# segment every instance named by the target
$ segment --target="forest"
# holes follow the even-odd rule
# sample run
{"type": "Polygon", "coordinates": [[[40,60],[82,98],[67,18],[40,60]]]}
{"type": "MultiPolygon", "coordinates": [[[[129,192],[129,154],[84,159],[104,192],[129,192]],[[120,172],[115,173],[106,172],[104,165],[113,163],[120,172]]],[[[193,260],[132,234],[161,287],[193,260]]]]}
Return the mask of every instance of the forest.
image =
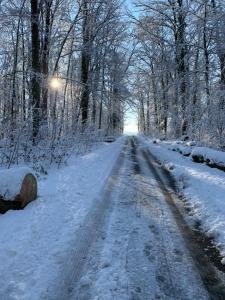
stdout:
{"type": "Polygon", "coordinates": [[[135,98],[139,106],[139,121],[140,131],[144,133],[154,133],[165,138],[178,138],[187,135],[193,139],[200,141],[213,147],[224,147],[225,143],[225,43],[225,1],[203,0],[192,1],[180,0],[169,0],[167,1],[139,1],[136,5],[141,12],[138,18],[133,18],[136,25],[134,35],[137,42],[135,65],[138,74],[134,83],[135,98]]]}
{"type": "Polygon", "coordinates": [[[0,236],[0,300],[194,300],[225,299],[225,80],[225,0],[0,0],[0,236]]]}
{"type": "Polygon", "coordinates": [[[139,133],[169,139],[178,139],[186,136],[210,146],[222,149],[225,145],[225,0],[141,0],[135,1],[101,0],[3,0],[0,3],[0,41],[1,45],[0,58],[0,164],[9,167],[17,162],[32,163],[38,171],[42,166],[42,162],[61,164],[72,151],[78,153],[86,150],[91,144],[109,135],[117,136],[123,133],[127,110],[132,109],[133,113],[138,115],[138,123],[139,133]]]}

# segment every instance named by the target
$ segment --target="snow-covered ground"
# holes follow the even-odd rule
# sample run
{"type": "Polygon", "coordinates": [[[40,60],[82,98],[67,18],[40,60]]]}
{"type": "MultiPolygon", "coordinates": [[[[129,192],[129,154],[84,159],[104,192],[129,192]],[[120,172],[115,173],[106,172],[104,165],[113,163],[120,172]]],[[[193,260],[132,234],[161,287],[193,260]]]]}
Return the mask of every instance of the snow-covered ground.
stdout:
{"type": "Polygon", "coordinates": [[[107,300],[120,300],[141,299],[145,300],[166,299],[170,300],[181,299],[209,299],[200,277],[173,216],[166,202],[165,197],[154,174],[149,168],[145,158],[142,153],[142,146],[133,146],[128,144],[123,163],[118,171],[118,181],[111,195],[110,199],[112,206],[98,241],[93,245],[83,271],[83,275],[79,283],[74,289],[75,295],[70,299],[107,300]]]}
{"type": "Polygon", "coordinates": [[[48,175],[39,179],[39,198],[22,211],[10,211],[4,215],[0,215],[0,275],[0,300],[31,300],[69,299],[60,297],[58,293],[62,286],[62,295],[74,295],[74,299],[119,299],[177,299],[182,291],[183,299],[208,299],[197,270],[171,212],[167,204],[156,175],[149,168],[143,151],[146,147],[163,162],[176,178],[188,202],[184,204],[191,208],[192,218],[200,220],[205,231],[216,238],[217,244],[225,258],[225,200],[225,173],[202,164],[195,164],[191,159],[171,150],[169,143],[154,144],[151,140],[138,138],[136,148],[132,144],[132,139],[126,144],[125,151],[121,151],[126,138],[122,138],[111,144],[101,144],[91,152],[81,157],[71,157],[67,166],[60,169],[51,169],[48,175]],[[65,274],[71,271],[70,266],[74,267],[74,257],[79,265],[79,259],[83,260],[82,270],[74,269],[81,277],[75,280],[72,290],[66,281],[70,278],[75,279],[75,274],[65,274]],[[102,212],[106,216],[99,231],[94,221],[86,225],[89,216],[100,218],[102,212]],[[105,203],[111,203],[105,211],[95,214],[94,210],[105,203]],[[82,237],[90,251],[84,249],[79,233],[83,235],[86,229],[90,234],[82,237]],[[96,239],[92,240],[89,236],[96,233],[96,239]]]}
{"type": "Polygon", "coordinates": [[[181,190],[187,200],[186,204],[191,210],[191,218],[201,221],[203,230],[210,236],[214,237],[223,257],[225,257],[225,172],[215,169],[213,169],[203,164],[199,164],[192,162],[191,157],[185,157],[176,152],[171,151],[171,143],[167,143],[161,142],[157,144],[153,144],[152,140],[147,140],[146,143],[150,150],[170,171],[174,175],[178,182],[181,190]]]}
{"type": "Polygon", "coordinates": [[[114,143],[101,145],[91,152],[81,157],[72,156],[67,166],[60,169],[53,169],[49,171],[49,175],[39,180],[39,198],[22,211],[10,211],[4,215],[0,215],[0,226],[1,230],[0,235],[0,300],[31,300],[47,299],[44,295],[56,278],[67,258],[67,254],[74,242],[73,236],[77,229],[83,221],[105,183],[120,152],[123,145],[123,137],[114,143]]]}

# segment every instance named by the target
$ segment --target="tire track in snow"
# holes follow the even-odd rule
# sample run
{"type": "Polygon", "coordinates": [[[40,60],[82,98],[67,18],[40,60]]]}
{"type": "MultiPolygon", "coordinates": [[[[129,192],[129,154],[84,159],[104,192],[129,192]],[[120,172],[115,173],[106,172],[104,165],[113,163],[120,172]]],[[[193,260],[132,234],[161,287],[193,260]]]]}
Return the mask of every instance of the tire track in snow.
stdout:
{"type": "MultiPolygon", "coordinates": [[[[177,221],[167,202],[167,193],[166,184],[155,169],[155,165],[151,168],[149,164],[149,154],[138,145],[135,140],[130,140],[131,146],[131,151],[122,154],[118,161],[101,198],[87,217],[86,224],[77,232],[79,241],[73,254],[73,261],[67,262],[69,266],[62,282],[59,287],[60,293],[55,297],[46,299],[75,299],[84,300],[97,299],[101,300],[108,299],[147,300],[164,299],[169,300],[208,299],[207,295],[199,275],[181,236],[185,237],[177,228],[177,221]],[[115,260],[102,272],[101,252],[103,244],[107,244],[107,249],[115,260]],[[72,293],[72,289],[79,286],[81,277],[85,278],[86,273],[91,281],[83,290],[85,294],[72,293]],[[127,278],[127,283],[117,282],[118,286],[114,286],[114,276],[118,270],[118,265],[121,269],[121,274],[117,275],[122,280],[127,278]],[[125,173],[121,175],[123,165],[130,155],[132,171],[128,168],[125,173]],[[95,290],[96,279],[101,286],[102,280],[109,281],[98,290],[95,290]],[[105,229],[107,234],[106,239],[96,242],[101,239],[101,234],[105,229]],[[109,229],[106,223],[113,213],[109,229]],[[155,195],[155,190],[159,191],[161,196],[155,195]],[[112,193],[118,196],[113,200],[112,193]],[[99,293],[105,297],[95,296],[99,293]],[[124,283],[128,286],[124,291],[124,283]],[[106,288],[113,288],[110,292],[106,288]],[[89,264],[94,261],[94,265],[89,264]],[[90,258],[94,255],[99,256],[90,258]],[[113,211],[108,208],[112,207],[113,211]]],[[[221,291],[217,294],[210,293],[212,299],[224,299],[221,291]]],[[[150,160],[150,164],[155,162],[150,160]]]]}
{"type": "Polygon", "coordinates": [[[209,299],[200,278],[193,265],[189,254],[184,244],[177,226],[154,177],[150,171],[140,150],[136,146],[134,141],[130,140],[131,148],[127,155],[126,162],[114,191],[112,199],[113,203],[112,210],[109,215],[108,225],[104,227],[105,239],[94,244],[88,258],[80,284],[80,288],[73,299],[82,300],[153,300],[175,300],[209,299]],[[89,281],[83,283],[83,279],[89,281]],[[96,246],[99,242],[100,247],[96,246]]]}
{"type": "MultiPolygon", "coordinates": [[[[175,274],[173,263],[174,265],[173,256],[172,262],[167,252],[168,248],[172,248],[173,241],[171,241],[172,236],[168,228],[168,224],[166,223],[168,216],[168,211],[162,203],[161,204],[162,200],[155,195],[149,190],[153,187],[157,191],[157,184],[155,181],[152,186],[147,187],[148,181],[144,182],[143,177],[137,178],[137,187],[140,191],[138,195],[138,199],[142,198],[143,192],[145,189],[148,191],[145,203],[140,203],[140,205],[144,205],[148,208],[149,212],[149,218],[155,217],[160,221],[160,225],[154,220],[149,226],[150,231],[152,232],[155,237],[150,243],[146,245],[145,254],[150,258],[156,256],[156,264],[157,266],[154,271],[155,273],[155,278],[161,292],[160,294],[158,291],[157,299],[190,299],[189,297],[185,298],[182,294],[180,290],[184,286],[179,286],[176,281],[175,274]],[[142,189],[142,184],[144,184],[142,189]]],[[[145,159],[139,149],[139,145],[138,141],[135,137],[131,142],[132,146],[132,151],[133,167],[135,174],[143,175],[145,179],[148,173],[144,167],[146,163],[145,159]]],[[[140,299],[148,299],[143,297],[143,294],[140,299]]],[[[152,177],[152,173],[150,173],[150,178],[152,177]]],[[[198,299],[202,299],[201,297],[198,299]]]]}
{"type": "Polygon", "coordinates": [[[225,299],[225,281],[224,275],[222,276],[221,272],[218,272],[213,264],[205,253],[204,245],[199,237],[199,232],[196,231],[190,228],[179,209],[178,208],[175,203],[176,195],[174,182],[169,173],[165,172],[165,170],[161,170],[157,164],[156,160],[149,150],[142,150],[142,154],[145,159],[147,163],[149,168],[154,175],[163,194],[166,202],[170,209],[181,233],[186,243],[187,249],[188,249],[198,271],[201,277],[203,283],[210,296],[211,299],[225,299]]]}
{"type": "Polygon", "coordinates": [[[126,141],[124,146],[113,168],[99,197],[93,203],[92,207],[86,217],[80,229],[75,232],[75,242],[74,247],[70,256],[64,266],[64,273],[60,276],[58,284],[56,290],[52,291],[51,289],[48,293],[43,299],[54,300],[67,300],[71,298],[73,293],[73,290],[82,275],[82,270],[86,262],[91,246],[97,239],[101,233],[101,228],[104,223],[106,213],[110,206],[110,196],[114,189],[117,183],[118,179],[118,175],[123,164],[125,156],[127,149],[128,141],[126,141]]]}

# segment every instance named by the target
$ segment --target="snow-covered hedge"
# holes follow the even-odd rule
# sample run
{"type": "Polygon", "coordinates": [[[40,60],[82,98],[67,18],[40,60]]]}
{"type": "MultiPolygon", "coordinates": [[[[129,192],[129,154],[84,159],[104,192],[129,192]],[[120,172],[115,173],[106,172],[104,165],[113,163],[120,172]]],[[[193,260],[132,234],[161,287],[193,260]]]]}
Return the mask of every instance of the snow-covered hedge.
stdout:
{"type": "MultiPolygon", "coordinates": [[[[71,154],[83,154],[88,152],[95,143],[103,140],[105,133],[103,130],[96,130],[93,126],[89,126],[84,129],[83,126],[78,126],[66,132],[62,135],[60,132],[61,124],[54,124],[55,129],[52,129],[54,133],[45,125],[42,125],[39,130],[39,135],[35,146],[32,142],[32,137],[30,134],[30,129],[26,127],[15,132],[15,138],[6,138],[0,139],[0,167],[10,168],[15,165],[25,164],[30,166],[37,171],[46,174],[51,165],[55,165],[59,166],[66,163],[71,154]]],[[[9,137],[11,132],[6,132],[9,137]]]]}
{"type": "Polygon", "coordinates": [[[215,168],[221,169],[221,170],[225,171],[225,152],[215,150],[205,147],[196,147],[192,150],[191,155],[193,161],[201,163],[205,163],[209,166],[215,168]]]}

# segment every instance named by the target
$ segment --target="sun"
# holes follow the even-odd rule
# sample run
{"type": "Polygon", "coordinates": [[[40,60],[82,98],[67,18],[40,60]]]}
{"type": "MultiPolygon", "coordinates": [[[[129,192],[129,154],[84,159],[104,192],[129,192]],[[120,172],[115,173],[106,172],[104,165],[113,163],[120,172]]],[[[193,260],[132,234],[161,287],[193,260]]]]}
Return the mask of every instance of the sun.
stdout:
{"type": "Polygon", "coordinates": [[[61,81],[57,78],[52,78],[50,82],[50,85],[52,89],[56,89],[56,90],[60,88],[61,86],[61,81]]]}

